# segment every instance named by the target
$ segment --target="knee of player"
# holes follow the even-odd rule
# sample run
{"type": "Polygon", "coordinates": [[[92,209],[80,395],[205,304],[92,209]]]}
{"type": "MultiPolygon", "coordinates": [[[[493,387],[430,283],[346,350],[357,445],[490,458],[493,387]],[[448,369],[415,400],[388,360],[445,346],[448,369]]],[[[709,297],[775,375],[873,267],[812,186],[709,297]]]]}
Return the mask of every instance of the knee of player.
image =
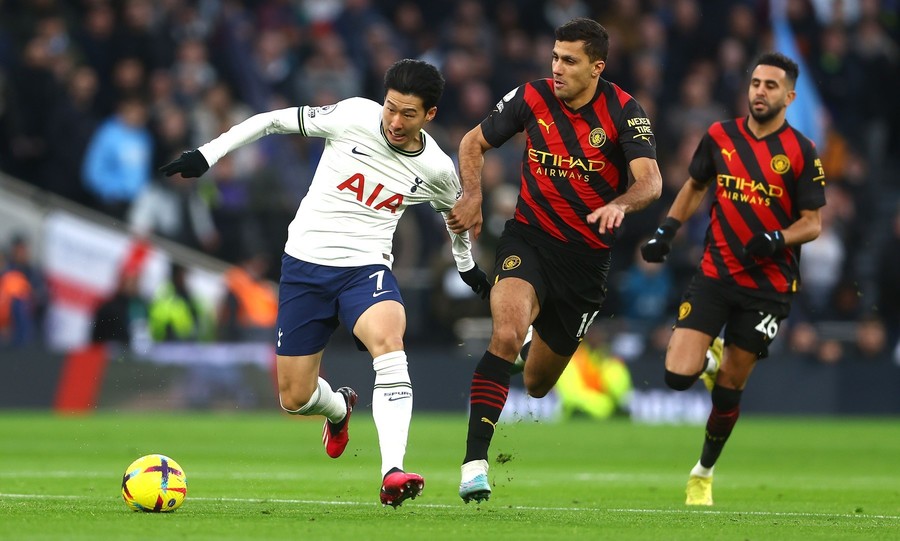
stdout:
{"type": "Polygon", "coordinates": [[[678,374],[666,369],[665,374],[665,382],[667,386],[674,390],[681,391],[686,390],[692,386],[696,382],[700,375],[700,373],[689,375],[678,374]]]}
{"type": "Polygon", "coordinates": [[[488,348],[502,358],[514,358],[519,352],[525,337],[525,332],[520,332],[514,327],[510,325],[495,325],[491,338],[491,346],[488,348]]]}
{"type": "Polygon", "coordinates": [[[281,408],[290,413],[295,413],[311,400],[312,393],[305,393],[298,389],[288,389],[279,391],[279,401],[281,408]]]}
{"type": "Polygon", "coordinates": [[[404,346],[403,337],[401,333],[391,332],[377,337],[371,344],[367,344],[370,353],[375,357],[396,351],[404,351],[404,346]]]}
{"type": "Polygon", "coordinates": [[[543,398],[549,393],[552,388],[552,385],[548,385],[542,381],[531,381],[525,377],[524,382],[527,394],[533,398],[543,398]]]}

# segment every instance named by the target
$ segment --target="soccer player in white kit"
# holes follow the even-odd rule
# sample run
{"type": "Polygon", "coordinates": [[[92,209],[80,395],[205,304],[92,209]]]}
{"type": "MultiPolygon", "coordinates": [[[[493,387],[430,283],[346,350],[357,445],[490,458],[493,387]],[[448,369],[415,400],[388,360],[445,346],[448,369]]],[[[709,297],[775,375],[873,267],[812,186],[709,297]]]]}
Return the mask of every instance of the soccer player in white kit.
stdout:
{"type": "MultiPolygon", "coordinates": [[[[183,152],[180,157],[161,168],[162,173],[192,178],[200,176],[226,154],[267,134],[296,134],[327,139],[325,148],[308,192],[290,225],[282,262],[276,344],[280,407],[293,415],[325,415],[323,439],[327,454],[336,459],[347,447],[349,418],[358,395],[347,386],[334,391],[319,374],[324,348],[340,321],[345,324],[361,347],[372,355],[375,374],[372,407],[382,458],[381,504],[397,507],[405,500],[417,498],[424,488],[423,476],[403,471],[412,407],[412,392],[403,340],[407,320],[397,282],[392,272],[392,238],[400,217],[408,206],[426,202],[446,217],[462,190],[453,162],[422,128],[434,118],[445,81],[436,68],[422,61],[406,59],[393,64],[386,72],[384,105],[362,98],[350,98],[325,107],[293,107],[255,115],[197,149],[183,152]]],[[[463,281],[485,299],[491,286],[472,258],[468,233],[456,235],[449,231],[455,261],[463,281]]]]}

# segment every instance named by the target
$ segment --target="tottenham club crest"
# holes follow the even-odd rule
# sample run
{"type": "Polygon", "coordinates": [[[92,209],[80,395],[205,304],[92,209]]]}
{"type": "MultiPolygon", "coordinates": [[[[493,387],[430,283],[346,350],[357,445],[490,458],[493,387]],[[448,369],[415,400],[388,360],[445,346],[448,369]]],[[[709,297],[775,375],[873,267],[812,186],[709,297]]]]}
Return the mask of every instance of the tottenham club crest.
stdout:
{"type": "Polygon", "coordinates": [[[593,147],[598,148],[602,146],[607,141],[607,136],[605,132],[602,128],[599,127],[592,130],[589,135],[589,144],[593,147]]]}
{"type": "Polygon", "coordinates": [[[312,107],[308,108],[307,115],[309,118],[313,118],[318,115],[325,115],[333,111],[337,106],[337,104],[333,104],[331,105],[312,107]]]}

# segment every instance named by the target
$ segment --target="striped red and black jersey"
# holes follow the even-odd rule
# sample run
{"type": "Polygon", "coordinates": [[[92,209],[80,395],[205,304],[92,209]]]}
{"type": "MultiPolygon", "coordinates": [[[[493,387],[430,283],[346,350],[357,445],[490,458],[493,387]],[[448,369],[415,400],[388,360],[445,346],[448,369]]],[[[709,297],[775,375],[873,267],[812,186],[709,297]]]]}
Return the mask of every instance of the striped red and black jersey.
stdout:
{"type": "Polygon", "coordinates": [[[711,207],[704,254],[699,268],[705,276],[756,291],[766,296],[775,296],[797,292],[800,284],[799,268],[800,246],[789,246],[769,258],[743,257],[743,247],[756,232],[785,229],[800,218],[800,210],[815,210],[825,205],[825,175],[814,144],[786,122],[779,130],[760,139],[756,138],[748,128],[748,118],[713,123],[698,145],[689,168],[690,176],[698,181],[715,184],[715,198],[711,207]]]}
{"type": "Polygon", "coordinates": [[[587,253],[610,248],[614,240],[614,234],[599,235],[597,225],[587,223],[587,216],[625,191],[628,185],[628,165],[631,160],[641,157],[656,158],[655,140],[646,114],[635,99],[616,85],[601,78],[592,101],[573,111],[555,96],[551,78],[528,82],[508,93],[481,124],[483,135],[490,146],[499,147],[518,132],[525,131],[526,139],[519,195],[515,215],[516,221],[538,228],[570,249],[587,253]]]}

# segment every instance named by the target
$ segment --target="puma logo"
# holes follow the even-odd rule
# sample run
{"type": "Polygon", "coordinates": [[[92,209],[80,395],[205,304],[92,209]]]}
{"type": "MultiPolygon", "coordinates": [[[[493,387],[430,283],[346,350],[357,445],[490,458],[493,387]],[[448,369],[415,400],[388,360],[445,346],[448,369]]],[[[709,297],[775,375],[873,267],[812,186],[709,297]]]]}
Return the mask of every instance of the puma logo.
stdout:
{"type": "Polygon", "coordinates": [[[730,152],[722,148],[721,150],[721,154],[727,158],[729,162],[731,161],[732,157],[732,156],[736,151],[736,149],[732,149],[730,152]]]}
{"type": "Polygon", "coordinates": [[[542,119],[538,119],[537,123],[545,128],[548,135],[550,131],[550,127],[556,123],[554,122],[550,122],[552,123],[548,124],[542,119]]]}
{"type": "Polygon", "coordinates": [[[482,416],[481,421],[486,423],[490,425],[492,428],[496,428],[496,426],[494,422],[485,417],[483,417],[482,416]]]}

